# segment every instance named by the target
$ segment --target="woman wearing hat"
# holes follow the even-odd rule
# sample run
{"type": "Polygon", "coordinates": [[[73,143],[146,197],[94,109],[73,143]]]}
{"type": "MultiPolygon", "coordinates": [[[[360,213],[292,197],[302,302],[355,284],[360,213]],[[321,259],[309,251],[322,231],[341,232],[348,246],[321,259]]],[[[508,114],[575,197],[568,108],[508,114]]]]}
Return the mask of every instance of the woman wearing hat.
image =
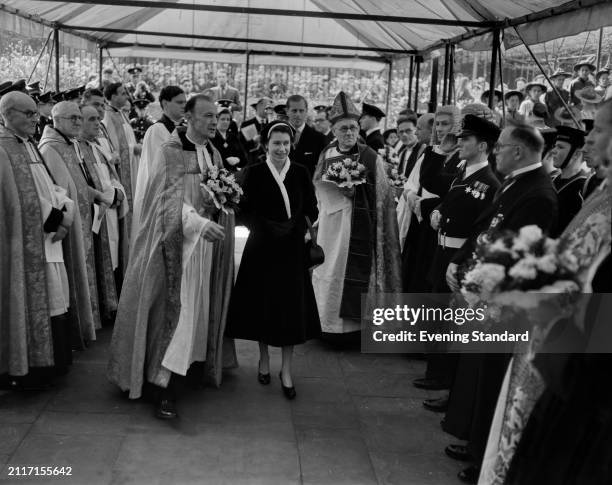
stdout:
{"type": "Polygon", "coordinates": [[[570,103],[570,94],[568,90],[564,89],[564,84],[567,79],[572,77],[571,74],[560,69],[557,69],[550,77],[555,89],[553,89],[545,93],[543,101],[547,108],[549,115],[550,115],[547,121],[548,126],[553,127],[557,126],[558,122],[553,118],[553,114],[560,108],[565,107],[563,100],[568,106],[570,103]]]}
{"type": "Polygon", "coordinates": [[[240,203],[240,215],[250,233],[245,246],[235,286],[231,297],[226,335],[233,338],[258,341],[260,352],[258,380],[263,386],[270,383],[269,345],[282,348],[282,368],[280,376],[283,393],[287,399],[294,399],[296,394],[292,379],[292,361],[293,347],[320,335],[321,327],[308,265],[304,238],[307,226],[306,217],[313,221],[317,219],[318,212],[314,189],[307,169],[301,165],[292,163],[289,157],[295,130],[283,121],[274,121],[266,126],[262,133],[262,144],[266,152],[265,162],[250,165],[243,171],[242,186],[244,194],[240,203]]]}
{"type": "Polygon", "coordinates": [[[588,76],[595,72],[596,68],[591,62],[580,62],[574,66],[574,72],[578,77],[573,80],[572,81],[569,86],[569,90],[571,97],[572,104],[580,105],[581,101],[575,95],[576,91],[589,87],[595,87],[595,86],[588,76]]]}
{"type": "Polygon", "coordinates": [[[547,91],[547,87],[545,85],[538,82],[532,81],[526,85],[525,89],[526,97],[519,107],[519,113],[523,115],[527,120],[532,116],[534,104],[540,102],[540,96],[547,91]]]}

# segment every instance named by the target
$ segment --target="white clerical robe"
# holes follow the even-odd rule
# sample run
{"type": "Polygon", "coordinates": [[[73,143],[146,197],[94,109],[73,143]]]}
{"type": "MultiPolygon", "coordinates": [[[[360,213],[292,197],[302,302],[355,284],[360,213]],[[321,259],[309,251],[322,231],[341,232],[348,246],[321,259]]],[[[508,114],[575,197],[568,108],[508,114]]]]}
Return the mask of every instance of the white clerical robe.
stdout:
{"type": "Polygon", "coordinates": [[[134,241],[140,227],[140,219],[142,210],[142,206],[146,188],[148,184],[149,175],[155,172],[153,165],[158,158],[163,143],[169,141],[171,134],[163,123],[155,123],[147,129],[144,137],[142,151],[138,167],[137,175],[132,179],[135,183],[135,189],[133,193],[132,239],[134,241]]]}
{"type": "MultiPolygon", "coordinates": [[[[318,202],[319,212],[317,242],[323,249],[325,256],[325,262],[313,270],[312,281],[320,318],[322,331],[326,333],[345,333],[360,330],[360,322],[346,319],[339,317],[344,286],[344,282],[350,241],[353,206],[351,199],[347,198],[334,183],[318,180],[315,184],[315,191],[318,202]]],[[[326,151],[325,159],[341,155],[334,146],[326,151]]]]}
{"type": "Polygon", "coordinates": [[[197,212],[203,205],[203,196],[200,184],[212,164],[212,159],[203,145],[196,145],[196,154],[202,175],[187,173],[185,177],[185,189],[182,213],[183,237],[181,290],[180,291],[181,308],[177,327],[162,361],[163,367],[177,374],[185,375],[193,362],[206,360],[207,342],[209,322],[210,284],[213,250],[214,245],[200,237],[210,220],[197,212]]]}
{"type": "MultiPolygon", "coordinates": [[[[69,307],[69,284],[64,262],[62,245],[61,241],[53,242],[52,239],[55,233],[45,233],[44,246],[45,250],[45,269],[50,316],[57,316],[66,313],[69,307]]],[[[64,206],[70,214],[74,209],[74,202],[68,198],[65,189],[55,185],[33,146],[29,141],[23,140],[31,161],[30,167],[39,198],[43,224],[50,215],[52,208],[60,209],[64,206]]]]}
{"type": "MultiPolygon", "coordinates": [[[[102,147],[96,143],[87,142],[90,146],[94,155],[94,166],[99,179],[102,186],[103,192],[107,197],[108,206],[114,199],[114,193],[115,189],[120,190],[123,194],[125,202],[127,196],[123,187],[117,179],[111,177],[109,165],[111,158],[106,158],[108,156],[102,147]]],[[[108,207],[104,215],[107,227],[107,231],[113,270],[117,269],[119,265],[119,247],[120,241],[119,222],[119,218],[125,216],[129,209],[126,204],[122,203],[119,207],[120,209],[108,207]]]]}

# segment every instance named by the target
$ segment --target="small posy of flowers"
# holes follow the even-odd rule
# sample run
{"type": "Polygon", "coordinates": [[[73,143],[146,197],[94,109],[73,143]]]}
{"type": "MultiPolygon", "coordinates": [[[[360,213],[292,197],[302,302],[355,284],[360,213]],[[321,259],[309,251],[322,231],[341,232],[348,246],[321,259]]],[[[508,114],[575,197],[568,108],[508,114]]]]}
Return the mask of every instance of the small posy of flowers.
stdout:
{"type": "Polygon", "coordinates": [[[538,226],[531,225],[521,228],[518,234],[511,231],[503,233],[492,240],[483,237],[475,249],[475,256],[468,270],[463,277],[461,292],[471,307],[489,302],[526,308],[534,304],[532,299],[522,297],[526,293],[576,293],[580,288],[576,281],[578,268],[578,260],[576,255],[557,240],[547,238],[538,226]]]}
{"type": "Polygon", "coordinates": [[[234,175],[226,169],[213,166],[208,170],[208,177],[206,181],[201,183],[201,187],[210,195],[216,207],[224,212],[228,212],[228,209],[235,209],[239,203],[243,193],[242,189],[235,179],[234,175]]]}
{"type": "Polygon", "coordinates": [[[322,178],[325,181],[335,183],[337,186],[349,188],[366,182],[365,174],[366,170],[365,166],[361,163],[348,157],[338,161],[332,162],[328,167],[322,178]]]}

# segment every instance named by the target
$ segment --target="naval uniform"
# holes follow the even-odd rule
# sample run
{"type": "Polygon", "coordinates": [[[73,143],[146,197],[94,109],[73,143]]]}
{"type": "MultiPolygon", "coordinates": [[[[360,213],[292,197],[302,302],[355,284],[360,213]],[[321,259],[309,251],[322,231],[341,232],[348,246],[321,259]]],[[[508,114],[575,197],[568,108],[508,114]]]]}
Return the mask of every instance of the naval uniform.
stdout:
{"type": "Polygon", "coordinates": [[[438,211],[441,216],[438,232],[438,244],[435,250],[430,273],[433,292],[439,293],[450,292],[446,280],[446,272],[448,265],[457,251],[469,237],[474,223],[480,214],[491,205],[494,195],[500,185],[500,183],[486,160],[468,168],[464,161],[457,176],[452,183],[449,191],[441,203],[434,211],[438,211]]]}

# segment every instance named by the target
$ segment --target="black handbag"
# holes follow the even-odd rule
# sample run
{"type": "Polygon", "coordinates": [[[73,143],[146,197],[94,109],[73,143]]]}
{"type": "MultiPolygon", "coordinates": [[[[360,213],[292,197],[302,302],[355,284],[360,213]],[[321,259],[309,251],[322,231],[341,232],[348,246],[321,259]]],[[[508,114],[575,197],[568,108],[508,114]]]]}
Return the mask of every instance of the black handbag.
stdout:
{"type": "Polygon", "coordinates": [[[324,262],[325,258],[324,252],[322,247],[316,243],[316,236],[310,220],[308,216],[305,216],[306,223],[310,234],[311,239],[305,243],[305,258],[307,267],[311,269],[316,266],[320,265],[324,262]]]}

